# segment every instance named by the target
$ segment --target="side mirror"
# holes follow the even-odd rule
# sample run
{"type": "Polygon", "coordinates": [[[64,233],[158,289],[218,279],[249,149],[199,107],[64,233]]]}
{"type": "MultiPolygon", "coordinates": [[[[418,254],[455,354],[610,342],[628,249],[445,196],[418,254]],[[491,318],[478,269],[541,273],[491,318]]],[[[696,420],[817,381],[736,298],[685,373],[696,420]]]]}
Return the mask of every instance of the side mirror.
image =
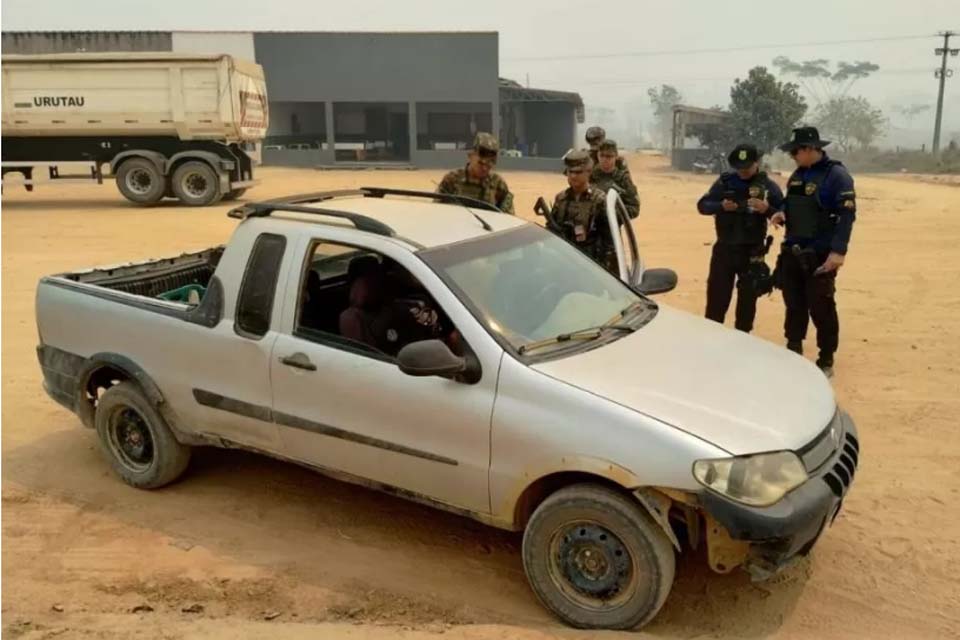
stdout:
{"type": "Polygon", "coordinates": [[[678,280],[676,272],[671,269],[661,268],[653,268],[644,271],[641,281],[636,287],[637,291],[644,295],[650,295],[668,292],[672,290],[676,287],[678,280]]]}
{"type": "Polygon", "coordinates": [[[429,376],[451,377],[464,373],[467,369],[467,359],[456,356],[443,341],[436,339],[430,339],[411,343],[402,348],[398,354],[397,359],[400,370],[407,375],[422,377],[429,376]]]}

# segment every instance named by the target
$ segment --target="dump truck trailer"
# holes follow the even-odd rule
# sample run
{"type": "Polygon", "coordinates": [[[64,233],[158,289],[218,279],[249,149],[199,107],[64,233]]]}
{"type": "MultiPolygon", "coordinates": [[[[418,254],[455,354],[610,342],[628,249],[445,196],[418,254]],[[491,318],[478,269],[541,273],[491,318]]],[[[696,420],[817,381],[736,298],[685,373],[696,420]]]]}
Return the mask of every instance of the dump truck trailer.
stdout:
{"type": "Polygon", "coordinates": [[[2,173],[6,186],[9,173],[19,173],[28,192],[40,182],[87,181],[102,183],[105,175],[113,176],[121,193],[135,204],[152,205],[169,196],[196,207],[238,197],[253,184],[258,145],[268,128],[268,106],[263,70],[259,65],[230,56],[168,53],[98,53],[92,54],[5,55],[2,60],[2,173]]]}

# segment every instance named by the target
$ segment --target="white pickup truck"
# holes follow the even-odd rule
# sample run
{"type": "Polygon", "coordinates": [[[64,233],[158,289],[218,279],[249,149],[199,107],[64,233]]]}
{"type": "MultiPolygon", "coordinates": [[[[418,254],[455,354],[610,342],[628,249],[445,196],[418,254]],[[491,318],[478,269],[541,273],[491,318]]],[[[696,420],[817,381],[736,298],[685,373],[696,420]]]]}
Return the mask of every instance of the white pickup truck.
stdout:
{"type": "MultiPolygon", "coordinates": [[[[643,272],[632,236],[618,246],[622,279],[613,277],[557,235],[476,201],[454,196],[366,188],[246,205],[230,212],[241,221],[228,245],[169,259],[55,275],[40,280],[36,304],[45,390],[97,432],[105,455],[121,478],[136,487],[155,488],[174,481],[187,469],[192,444],[250,449],[474,518],[497,527],[523,532],[522,560],[534,593],[558,617],[578,627],[632,628],[650,621],[663,604],[673,582],[676,554],[705,545],[710,568],[723,574],[741,565],[760,580],[808,552],[837,514],[857,470],[859,446],[854,423],[837,405],[830,385],[815,366],[785,349],[651,301],[644,291],[672,288],[671,272],[643,272]]],[[[608,220],[616,224],[616,198],[611,196],[608,220]]]]}

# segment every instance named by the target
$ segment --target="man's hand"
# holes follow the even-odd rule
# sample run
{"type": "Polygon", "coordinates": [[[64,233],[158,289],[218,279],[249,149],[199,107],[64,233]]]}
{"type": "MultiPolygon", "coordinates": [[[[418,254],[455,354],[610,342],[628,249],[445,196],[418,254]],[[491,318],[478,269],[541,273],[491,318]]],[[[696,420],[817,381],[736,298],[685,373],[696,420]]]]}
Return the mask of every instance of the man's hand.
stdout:
{"type": "Polygon", "coordinates": [[[844,264],[845,256],[834,252],[831,252],[823,264],[815,270],[814,275],[820,275],[832,272],[837,270],[844,264]]]}
{"type": "Polygon", "coordinates": [[[776,212],[770,219],[770,221],[774,226],[781,227],[785,224],[785,214],[782,212],[776,212]]]}
{"type": "Polygon", "coordinates": [[[762,199],[754,198],[750,198],[747,203],[749,207],[751,207],[754,213],[759,214],[765,215],[769,209],[769,205],[767,201],[762,199]]]}
{"type": "Polygon", "coordinates": [[[738,204],[734,201],[728,199],[724,199],[721,203],[723,210],[727,212],[735,212],[738,208],[738,204]]]}

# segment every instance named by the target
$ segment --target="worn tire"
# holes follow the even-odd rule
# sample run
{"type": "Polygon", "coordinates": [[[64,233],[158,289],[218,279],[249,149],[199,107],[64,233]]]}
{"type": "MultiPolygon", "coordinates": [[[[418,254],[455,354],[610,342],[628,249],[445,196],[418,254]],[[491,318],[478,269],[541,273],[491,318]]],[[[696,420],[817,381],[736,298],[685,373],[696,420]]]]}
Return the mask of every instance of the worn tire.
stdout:
{"type": "Polygon", "coordinates": [[[522,548],[523,565],[531,587],[544,606],[568,624],[580,628],[631,629],[650,622],[662,607],[672,586],[675,569],[674,551],[665,533],[652,521],[639,503],[609,488],[593,484],[579,484],[562,489],[551,495],[536,509],[525,529],[522,548]],[[609,581],[620,585],[607,592],[609,581]],[[601,595],[585,591],[605,589],[601,595]]]}
{"type": "Polygon", "coordinates": [[[182,204],[193,206],[207,206],[218,202],[222,197],[219,175],[210,165],[202,161],[188,161],[177,167],[173,174],[171,183],[173,192],[182,204]]]}
{"type": "Polygon", "coordinates": [[[247,189],[248,188],[242,188],[238,189],[234,189],[228,192],[221,198],[225,201],[230,201],[235,200],[243,196],[247,189]]]}
{"type": "Polygon", "coordinates": [[[168,188],[167,179],[152,161],[141,157],[132,157],[122,162],[116,173],[116,180],[117,186],[122,195],[132,202],[142,205],[151,205],[160,201],[164,196],[168,188]]]}
{"type": "Polygon", "coordinates": [[[98,401],[95,417],[95,425],[99,438],[101,450],[117,474],[127,483],[137,488],[150,489],[161,487],[174,481],[182,475],[190,462],[191,448],[178,442],[163,418],[147,399],[138,386],[130,382],[123,382],[105,391],[98,401]]]}

